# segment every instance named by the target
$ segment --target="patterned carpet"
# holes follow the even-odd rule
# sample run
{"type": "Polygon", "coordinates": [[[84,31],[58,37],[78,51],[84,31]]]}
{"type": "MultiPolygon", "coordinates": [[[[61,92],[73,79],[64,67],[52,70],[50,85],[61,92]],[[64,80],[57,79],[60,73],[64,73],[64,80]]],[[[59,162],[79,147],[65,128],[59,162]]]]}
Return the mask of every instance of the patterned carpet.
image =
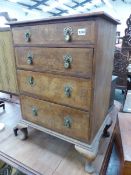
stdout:
{"type": "Polygon", "coordinates": [[[0,160],[0,175],[25,175],[25,174],[21,172],[18,170],[17,170],[9,165],[0,160]]]}

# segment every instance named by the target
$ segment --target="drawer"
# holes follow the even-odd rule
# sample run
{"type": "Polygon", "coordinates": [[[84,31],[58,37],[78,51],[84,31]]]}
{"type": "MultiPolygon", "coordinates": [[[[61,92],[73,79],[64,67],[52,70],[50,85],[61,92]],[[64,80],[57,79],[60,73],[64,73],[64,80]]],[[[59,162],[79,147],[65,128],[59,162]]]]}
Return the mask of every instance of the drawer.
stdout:
{"type": "Polygon", "coordinates": [[[22,68],[27,69],[39,71],[48,71],[62,73],[66,74],[79,76],[90,77],[92,74],[93,51],[93,49],[85,48],[47,48],[27,47],[17,47],[15,48],[16,58],[16,63],[18,68],[22,68]]]}
{"type": "Polygon", "coordinates": [[[94,44],[95,40],[95,21],[80,21],[82,22],[77,22],[61,23],[51,24],[47,24],[32,26],[17,27],[13,28],[12,29],[14,41],[14,44],[24,44],[28,45],[35,44],[62,44],[77,43],[94,44]]]}
{"type": "Polygon", "coordinates": [[[70,136],[74,138],[77,138],[84,141],[88,141],[89,125],[89,117],[88,112],[86,112],[67,107],[61,105],[55,104],[40,100],[25,96],[22,95],[20,98],[21,102],[22,113],[23,119],[31,122],[60,133],[65,135],[70,136]]]}
{"type": "Polygon", "coordinates": [[[91,93],[91,80],[87,79],[77,78],[74,77],[60,76],[47,73],[43,73],[28,71],[18,70],[17,72],[18,76],[18,80],[20,93],[26,93],[31,94],[48,101],[56,102],[57,103],[66,105],[83,109],[88,110],[90,109],[91,93]]]}

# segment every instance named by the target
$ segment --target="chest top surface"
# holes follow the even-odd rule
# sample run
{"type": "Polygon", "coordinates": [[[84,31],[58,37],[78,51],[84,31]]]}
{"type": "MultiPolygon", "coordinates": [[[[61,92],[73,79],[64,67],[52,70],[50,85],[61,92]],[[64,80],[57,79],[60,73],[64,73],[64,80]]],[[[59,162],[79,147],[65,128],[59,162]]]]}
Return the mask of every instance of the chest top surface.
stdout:
{"type": "Polygon", "coordinates": [[[69,21],[67,22],[71,21],[78,20],[76,21],[87,20],[87,19],[90,20],[95,19],[99,17],[107,20],[115,24],[120,24],[120,22],[116,19],[115,19],[106,13],[102,11],[98,12],[95,12],[83,14],[74,15],[68,16],[58,17],[48,18],[33,20],[21,21],[9,22],[8,24],[11,26],[20,26],[24,24],[27,25],[32,25],[32,23],[49,23],[60,22],[64,21],[62,22],[69,21]]]}

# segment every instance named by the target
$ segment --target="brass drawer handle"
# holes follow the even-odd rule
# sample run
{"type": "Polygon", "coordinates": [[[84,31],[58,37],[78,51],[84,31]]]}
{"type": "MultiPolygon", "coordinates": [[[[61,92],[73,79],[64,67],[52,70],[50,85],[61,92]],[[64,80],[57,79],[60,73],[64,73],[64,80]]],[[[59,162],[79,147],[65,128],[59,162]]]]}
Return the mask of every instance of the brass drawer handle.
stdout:
{"type": "Polygon", "coordinates": [[[25,32],[25,40],[26,42],[30,42],[31,40],[31,36],[30,32],[25,32]]]}
{"type": "Polygon", "coordinates": [[[71,128],[72,124],[72,118],[70,116],[66,116],[65,118],[64,116],[64,126],[68,128],[71,128]]]}
{"type": "Polygon", "coordinates": [[[72,56],[70,54],[66,54],[65,56],[64,54],[64,68],[67,69],[71,67],[72,60],[72,56]]]}
{"type": "Polygon", "coordinates": [[[31,76],[30,75],[27,79],[28,84],[32,86],[33,84],[34,86],[34,78],[31,76]]]}
{"type": "Polygon", "coordinates": [[[71,27],[68,27],[64,28],[64,40],[67,42],[71,41],[71,36],[73,32],[72,33],[72,28],[71,27]]]}
{"type": "Polygon", "coordinates": [[[32,107],[32,115],[34,116],[38,116],[38,109],[36,107],[32,107]]]}
{"type": "Polygon", "coordinates": [[[29,53],[27,56],[27,64],[32,65],[33,63],[33,56],[29,53]]]}
{"type": "Polygon", "coordinates": [[[69,86],[65,86],[64,89],[65,96],[70,97],[72,92],[72,87],[69,86]]]}

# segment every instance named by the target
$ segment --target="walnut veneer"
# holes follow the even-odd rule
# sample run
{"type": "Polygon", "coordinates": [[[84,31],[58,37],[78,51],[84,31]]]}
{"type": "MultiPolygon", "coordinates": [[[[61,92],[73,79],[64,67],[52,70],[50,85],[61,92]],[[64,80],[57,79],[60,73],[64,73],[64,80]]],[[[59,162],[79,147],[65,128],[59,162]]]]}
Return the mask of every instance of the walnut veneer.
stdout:
{"type": "MultiPolygon", "coordinates": [[[[52,19],[39,20],[35,21],[27,21],[10,23],[12,30],[16,60],[16,67],[19,87],[23,119],[24,122],[42,131],[41,126],[45,132],[46,132],[68,141],[76,145],[76,149],[80,152],[77,146],[81,146],[84,150],[87,146],[90,150],[90,145],[93,141],[96,135],[100,138],[97,134],[106,118],[108,111],[112,73],[114,47],[117,21],[113,19],[105,13],[101,12],[99,13],[94,13],[83,15],[67,17],[60,17],[52,19]]],[[[82,155],[83,154],[88,154],[87,151],[84,153],[82,149],[82,155]]]]}

